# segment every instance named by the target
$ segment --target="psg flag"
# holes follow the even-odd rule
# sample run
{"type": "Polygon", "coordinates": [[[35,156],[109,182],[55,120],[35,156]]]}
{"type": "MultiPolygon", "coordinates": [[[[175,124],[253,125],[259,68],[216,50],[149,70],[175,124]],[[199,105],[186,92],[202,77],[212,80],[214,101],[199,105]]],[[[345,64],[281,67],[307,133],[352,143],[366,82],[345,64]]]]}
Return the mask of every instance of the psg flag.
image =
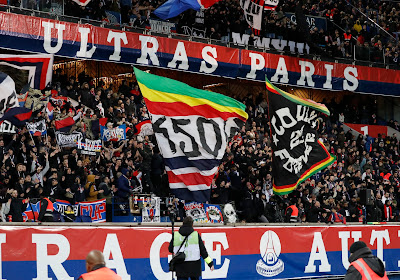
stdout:
{"type": "Polygon", "coordinates": [[[268,93],[269,112],[271,135],[271,142],[273,153],[272,159],[273,169],[273,190],[275,194],[282,195],[290,193],[302,182],[317,172],[333,163],[335,159],[327,150],[323,143],[318,140],[317,125],[318,114],[321,113],[328,115],[330,114],[326,106],[307,99],[303,99],[285,92],[279,89],[266,80],[266,85],[268,93]]]}

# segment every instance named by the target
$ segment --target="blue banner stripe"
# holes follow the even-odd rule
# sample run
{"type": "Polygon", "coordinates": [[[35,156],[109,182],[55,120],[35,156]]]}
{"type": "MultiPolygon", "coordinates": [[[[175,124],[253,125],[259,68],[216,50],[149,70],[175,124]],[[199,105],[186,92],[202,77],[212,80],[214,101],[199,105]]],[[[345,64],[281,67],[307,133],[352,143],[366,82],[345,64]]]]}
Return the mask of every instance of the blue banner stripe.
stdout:
{"type": "MultiPolygon", "coordinates": [[[[328,251],[327,254],[330,267],[330,272],[319,272],[320,266],[320,261],[315,261],[316,272],[308,273],[304,272],[310,257],[310,253],[303,253],[281,254],[277,257],[284,262],[284,271],[277,275],[269,277],[265,277],[257,273],[256,268],[256,264],[261,258],[261,254],[239,255],[222,255],[220,264],[218,265],[214,262],[215,270],[219,270],[228,259],[229,263],[226,277],[222,277],[217,279],[242,280],[267,279],[277,279],[294,278],[311,279],[315,277],[344,276],[346,270],[342,264],[340,251],[328,251]]],[[[37,277],[37,265],[36,261],[2,261],[2,277],[5,279],[32,279],[37,277]]],[[[157,280],[151,268],[149,258],[125,258],[124,262],[128,273],[132,279],[136,279],[157,280]]],[[[62,265],[70,276],[76,279],[82,274],[86,272],[85,265],[85,260],[68,260],[62,263],[62,265]]],[[[399,254],[399,249],[390,250],[384,249],[384,259],[386,263],[386,271],[398,271],[397,262],[399,254]]],[[[167,258],[160,258],[160,262],[163,272],[168,273],[168,262],[167,258]]],[[[48,269],[48,276],[54,279],[57,279],[52,269],[48,269]]],[[[204,262],[202,259],[202,269],[204,273],[204,262]]],[[[170,278],[160,278],[164,280],[170,278]]],[[[376,251],[372,252],[376,255],[376,251]]]]}
{"type": "Polygon", "coordinates": [[[207,171],[213,169],[214,167],[219,165],[220,161],[221,160],[215,159],[205,159],[191,160],[184,156],[179,157],[169,158],[164,158],[165,164],[172,170],[182,168],[190,167],[194,167],[200,170],[201,171],[207,171]]]}
{"type": "Polygon", "coordinates": [[[177,197],[178,197],[183,200],[188,201],[195,201],[201,203],[209,202],[208,201],[210,197],[211,191],[210,189],[206,190],[198,191],[190,191],[190,190],[186,188],[182,188],[180,189],[171,189],[171,192],[177,197]]]}

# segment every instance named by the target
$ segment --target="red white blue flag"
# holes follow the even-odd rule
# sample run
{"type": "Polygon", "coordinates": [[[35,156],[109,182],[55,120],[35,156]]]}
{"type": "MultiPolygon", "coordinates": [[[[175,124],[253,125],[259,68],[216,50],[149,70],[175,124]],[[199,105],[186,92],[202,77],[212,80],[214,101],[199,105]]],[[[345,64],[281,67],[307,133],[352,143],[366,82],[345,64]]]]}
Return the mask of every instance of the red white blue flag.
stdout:
{"type": "Polygon", "coordinates": [[[169,0],[155,10],[154,13],[160,18],[165,20],[171,18],[178,16],[180,14],[185,11],[189,9],[192,9],[198,11],[202,8],[206,9],[212,6],[212,5],[221,0],[169,0]]]}
{"type": "Polygon", "coordinates": [[[47,129],[46,125],[45,120],[43,120],[33,123],[31,123],[27,122],[26,125],[28,130],[31,135],[35,136],[39,136],[44,135],[47,133],[47,129]]]}
{"type": "MultiPolygon", "coordinates": [[[[34,55],[0,55],[0,68],[3,69],[12,68],[21,72],[25,72],[27,77],[27,81],[21,81],[23,87],[28,83],[31,88],[38,89],[42,90],[51,83],[52,79],[53,55],[36,54],[34,55]]],[[[2,71],[12,76],[12,74],[4,70],[2,71]]]]}
{"type": "Polygon", "coordinates": [[[27,108],[15,107],[8,109],[0,120],[0,124],[1,123],[6,120],[18,127],[22,127],[26,125],[27,121],[28,122],[32,115],[32,110],[27,108]]]}

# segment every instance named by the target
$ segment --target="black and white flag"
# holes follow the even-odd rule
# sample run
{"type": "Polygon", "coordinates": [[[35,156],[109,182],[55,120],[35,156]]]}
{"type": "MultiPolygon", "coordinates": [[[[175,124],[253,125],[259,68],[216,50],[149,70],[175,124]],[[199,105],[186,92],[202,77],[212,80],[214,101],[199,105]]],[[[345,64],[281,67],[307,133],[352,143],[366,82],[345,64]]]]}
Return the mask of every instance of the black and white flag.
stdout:
{"type": "Polygon", "coordinates": [[[285,92],[279,89],[266,80],[266,85],[268,92],[269,113],[271,134],[271,144],[273,153],[272,158],[273,187],[274,193],[281,195],[287,194],[291,192],[302,182],[317,172],[333,163],[335,159],[327,150],[323,143],[319,141],[318,132],[316,131],[318,114],[321,113],[329,115],[330,113],[326,106],[307,99],[303,99],[285,92]]]}

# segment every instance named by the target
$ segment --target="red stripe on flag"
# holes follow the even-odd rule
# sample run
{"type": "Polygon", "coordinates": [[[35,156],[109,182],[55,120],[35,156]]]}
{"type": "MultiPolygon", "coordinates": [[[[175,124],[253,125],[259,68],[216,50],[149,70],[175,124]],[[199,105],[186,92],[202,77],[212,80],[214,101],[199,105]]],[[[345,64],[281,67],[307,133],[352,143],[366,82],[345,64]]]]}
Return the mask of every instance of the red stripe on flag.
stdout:
{"type": "Polygon", "coordinates": [[[242,121],[246,121],[246,119],[239,115],[235,113],[231,112],[222,112],[217,110],[210,106],[206,105],[191,106],[185,103],[181,102],[175,102],[171,103],[165,102],[152,102],[145,98],[145,100],[148,110],[154,115],[177,116],[185,116],[200,115],[206,118],[221,118],[225,120],[233,117],[241,119],[242,121]]]}
{"type": "Polygon", "coordinates": [[[207,9],[208,8],[210,7],[217,2],[221,0],[201,0],[200,2],[203,7],[207,9]]]}
{"type": "Polygon", "coordinates": [[[137,124],[136,127],[137,131],[136,134],[139,134],[141,132],[142,126],[146,124],[151,123],[151,122],[150,120],[146,120],[144,121],[143,121],[137,124]]]}
{"type": "Polygon", "coordinates": [[[58,121],[55,122],[56,129],[58,130],[65,127],[71,126],[75,124],[75,122],[72,117],[68,117],[68,118],[58,121]]]}
{"type": "Polygon", "coordinates": [[[32,114],[32,111],[30,111],[26,113],[23,113],[15,115],[15,116],[18,120],[23,121],[29,120],[32,114]]]}
{"type": "Polygon", "coordinates": [[[273,92],[271,93],[275,93],[279,95],[281,94],[267,83],[266,86],[268,91],[273,92]]]}
{"type": "Polygon", "coordinates": [[[99,120],[99,124],[102,126],[106,126],[108,119],[106,118],[100,118],[99,120]]]}
{"type": "Polygon", "coordinates": [[[171,171],[167,171],[169,182],[170,183],[183,183],[188,186],[191,185],[198,185],[202,184],[211,185],[212,180],[214,177],[214,175],[204,176],[199,173],[190,173],[178,175],[175,174],[171,171]]]}

